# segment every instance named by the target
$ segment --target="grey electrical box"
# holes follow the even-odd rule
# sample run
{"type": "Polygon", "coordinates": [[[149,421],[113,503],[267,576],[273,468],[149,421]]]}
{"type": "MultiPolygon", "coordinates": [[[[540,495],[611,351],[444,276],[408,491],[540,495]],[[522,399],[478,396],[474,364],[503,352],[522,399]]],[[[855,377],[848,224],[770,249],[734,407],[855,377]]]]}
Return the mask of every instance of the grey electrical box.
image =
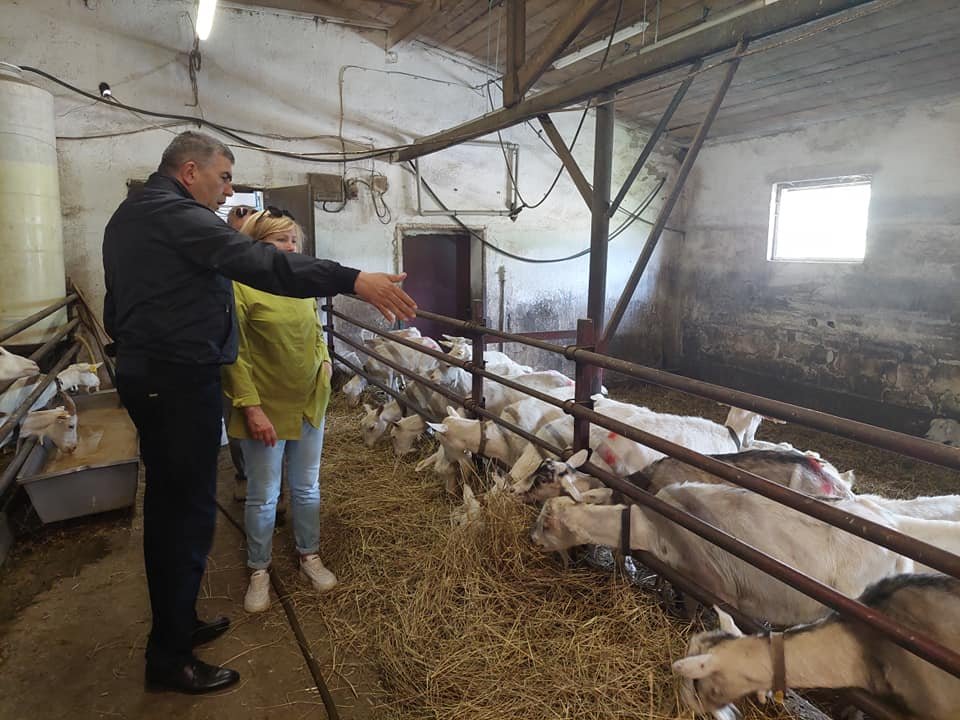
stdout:
{"type": "Polygon", "coordinates": [[[311,193],[314,202],[343,202],[345,198],[344,191],[344,182],[342,176],[331,174],[308,173],[307,178],[311,193]]]}

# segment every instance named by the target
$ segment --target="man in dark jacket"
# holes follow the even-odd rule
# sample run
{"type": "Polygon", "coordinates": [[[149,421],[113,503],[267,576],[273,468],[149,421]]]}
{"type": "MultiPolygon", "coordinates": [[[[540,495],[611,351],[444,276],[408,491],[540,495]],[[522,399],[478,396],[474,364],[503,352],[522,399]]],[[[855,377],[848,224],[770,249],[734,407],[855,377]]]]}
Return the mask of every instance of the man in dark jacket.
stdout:
{"type": "Polygon", "coordinates": [[[196,616],[196,600],[214,534],[216,481],[222,407],[219,366],[236,360],[237,340],[231,279],[274,294],[298,297],[316,297],[352,292],[374,304],[388,320],[413,318],[416,304],[396,284],[405,276],[365,272],[298,254],[278,252],[270,243],[257,243],[228,226],[214,212],[232,192],[233,154],[223,143],[199,132],[178,134],[165,151],[158,171],[149,178],[141,195],[122,202],[105,229],[103,248],[106,290],[104,324],[117,345],[117,390],[138,430],[146,478],[144,505],[144,554],[153,620],[146,651],[146,682],[152,687],[199,693],[225,688],[240,679],[237,671],[204,663],[194,656],[193,648],[222,634],[230,624],[227,617],[204,623],[196,616]]]}

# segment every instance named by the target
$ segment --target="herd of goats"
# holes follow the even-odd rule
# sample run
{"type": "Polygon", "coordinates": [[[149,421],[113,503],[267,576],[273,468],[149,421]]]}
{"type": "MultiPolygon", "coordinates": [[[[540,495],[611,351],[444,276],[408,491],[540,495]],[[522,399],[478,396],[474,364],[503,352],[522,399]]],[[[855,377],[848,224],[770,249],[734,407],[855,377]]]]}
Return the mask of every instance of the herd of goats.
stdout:
{"type": "MultiPolygon", "coordinates": [[[[398,456],[411,452],[418,437],[429,431],[440,441],[436,451],[416,466],[440,474],[450,492],[458,488],[457,468],[473,473],[473,456],[495,459],[510,471],[495,478],[494,489],[542,506],[530,537],[544,551],[565,551],[584,544],[645,551],[735,608],[785,632],[744,636],[729,617],[720,612],[720,630],[695,635],[685,656],[672,665],[683,681],[682,697],[691,710],[721,718],[736,717],[734,702],[751,694],[761,698],[785,688],[861,688],[884,699],[912,718],[960,720],[960,679],[905,650],[863,624],[848,619],[646,507],[617,502],[612,490],[578,469],[588,458],[586,449],[562,460],[491,421],[472,419],[437,392],[370,356],[363,363],[364,375],[396,390],[400,397],[382,405],[366,404],[361,426],[363,441],[370,447],[389,434],[398,456]],[[432,422],[411,411],[415,408],[442,422],[432,422]]],[[[660,499],[949,648],[960,648],[960,581],[910,559],[596,425],[590,425],[590,463],[642,487],[660,499]]],[[[763,416],[732,407],[723,425],[703,418],[660,413],[609,398],[605,392],[593,397],[596,412],[815,498],[834,507],[960,556],[960,495],[894,499],[854,492],[854,471],[841,472],[819,453],[755,439],[763,416]]],[[[78,415],[69,393],[99,388],[98,365],[79,362],[63,370],[25,414],[15,413],[42,381],[36,363],[0,348],[0,428],[18,414],[18,442],[29,436],[50,440],[62,453],[77,449],[78,415]]],[[[574,420],[558,407],[490,380],[484,384],[484,409],[558,448],[573,446],[574,420]]],[[[472,376],[466,370],[381,336],[364,337],[365,348],[462,398],[471,394],[472,376]]],[[[559,371],[535,371],[499,351],[484,353],[485,370],[562,401],[574,398],[575,383],[559,371]]],[[[463,505],[453,513],[459,523],[478,519],[480,506],[468,483],[463,483],[463,505]]],[[[473,347],[468,339],[444,336],[448,357],[470,361],[473,347]]],[[[351,405],[360,404],[368,378],[357,373],[342,387],[351,405]]],[[[438,352],[440,344],[410,328],[392,334],[438,352]]],[[[360,367],[360,358],[349,352],[343,358],[360,367]]]]}
{"type": "MultiPolygon", "coordinates": [[[[721,718],[737,717],[734,702],[751,694],[761,699],[787,688],[862,688],[886,701],[906,716],[934,720],[960,720],[960,679],[889,641],[869,627],[846,618],[642,505],[618,503],[613,491],[598,480],[577,470],[589,456],[586,449],[561,460],[493,422],[469,418],[442,395],[371,356],[342,388],[351,406],[360,405],[369,378],[394,390],[400,398],[378,405],[365,403],[360,434],[370,448],[388,434],[398,455],[409,454],[419,436],[430,432],[440,442],[435,452],[416,466],[440,474],[450,492],[457,490],[457,468],[473,473],[473,456],[490,457],[509,469],[505,476],[495,474],[494,489],[542,506],[530,537],[544,551],[566,551],[576,546],[595,545],[645,551],[732,606],[785,632],[743,636],[730,617],[719,611],[721,630],[697,634],[673,668],[683,679],[682,697],[691,710],[721,718]],[[415,408],[442,422],[432,422],[413,412],[415,408]]],[[[653,492],[656,497],[949,648],[960,648],[960,580],[687,464],[596,425],[590,425],[590,463],[653,492]]],[[[666,414],[611,399],[604,392],[592,398],[596,412],[813,497],[836,508],[960,556],[960,495],[893,499],[854,492],[854,470],[842,472],[816,452],[755,438],[763,416],[732,407],[723,425],[700,417],[666,414]]],[[[558,448],[573,446],[574,420],[558,407],[489,380],[483,391],[485,409],[558,448]]],[[[364,335],[363,347],[462,398],[470,395],[473,377],[466,370],[382,336],[364,335]]],[[[573,398],[575,385],[565,374],[522,366],[500,351],[484,352],[485,370],[562,401],[573,398]]],[[[478,519],[480,506],[467,481],[463,482],[463,506],[454,511],[455,523],[478,519]]],[[[446,335],[441,342],[448,355],[462,361],[472,359],[472,341],[446,335]]],[[[438,352],[439,343],[411,328],[390,334],[438,352]]],[[[361,365],[360,357],[349,351],[340,369],[361,365]]]]}

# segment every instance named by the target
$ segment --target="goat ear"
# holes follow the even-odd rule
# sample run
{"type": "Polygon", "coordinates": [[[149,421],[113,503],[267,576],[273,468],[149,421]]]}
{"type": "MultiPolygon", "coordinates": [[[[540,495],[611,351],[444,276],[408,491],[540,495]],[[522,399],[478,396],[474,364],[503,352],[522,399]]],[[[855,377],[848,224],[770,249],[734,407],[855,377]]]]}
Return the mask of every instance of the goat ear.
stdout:
{"type": "Polygon", "coordinates": [[[560,477],[560,483],[563,488],[576,502],[580,503],[587,502],[584,498],[583,495],[576,486],[569,473],[563,473],[560,477]]]}
{"type": "Polygon", "coordinates": [[[442,434],[446,433],[448,429],[446,423],[435,423],[429,422],[426,424],[436,432],[442,434]]]}
{"type": "Polygon", "coordinates": [[[589,504],[611,504],[613,491],[611,488],[595,488],[582,493],[581,494],[583,502],[589,504]]]}
{"type": "Polygon", "coordinates": [[[578,468],[584,464],[587,460],[589,453],[588,449],[582,449],[571,456],[566,460],[566,464],[573,468],[578,468]]]}
{"type": "Polygon", "coordinates": [[[723,631],[737,637],[742,637],[743,633],[737,625],[732,616],[727,613],[719,607],[714,606],[714,609],[718,617],[719,623],[719,628],[723,631]]]}
{"type": "Polygon", "coordinates": [[[854,470],[849,470],[839,474],[841,481],[849,487],[853,486],[856,480],[855,474],[854,470]]]}
{"type": "Polygon", "coordinates": [[[691,656],[675,661],[672,666],[674,672],[688,679],[701,679],[711,675],[715,668],[715,660],[711,654],[700,654],[702,655],[691,656]]]}
{"type": "Polygon", "coordinates": [[[448,405],[446,408],[447,416],[460,417],[459,413],[458,413],[454,407],[448,405]]]}

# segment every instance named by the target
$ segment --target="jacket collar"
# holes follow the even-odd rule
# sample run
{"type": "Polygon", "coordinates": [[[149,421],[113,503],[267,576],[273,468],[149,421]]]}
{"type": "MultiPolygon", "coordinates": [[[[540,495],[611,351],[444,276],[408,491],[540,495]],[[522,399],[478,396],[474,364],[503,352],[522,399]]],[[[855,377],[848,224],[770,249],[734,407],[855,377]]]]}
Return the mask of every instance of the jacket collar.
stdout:
{"type": "Polygon", "coordinates": [[[187,189],[177,179],[154,171],[149,177],[145,185],[152,188],[159,188],[168,190],[188,199],[194,199],[187,189]]]}

